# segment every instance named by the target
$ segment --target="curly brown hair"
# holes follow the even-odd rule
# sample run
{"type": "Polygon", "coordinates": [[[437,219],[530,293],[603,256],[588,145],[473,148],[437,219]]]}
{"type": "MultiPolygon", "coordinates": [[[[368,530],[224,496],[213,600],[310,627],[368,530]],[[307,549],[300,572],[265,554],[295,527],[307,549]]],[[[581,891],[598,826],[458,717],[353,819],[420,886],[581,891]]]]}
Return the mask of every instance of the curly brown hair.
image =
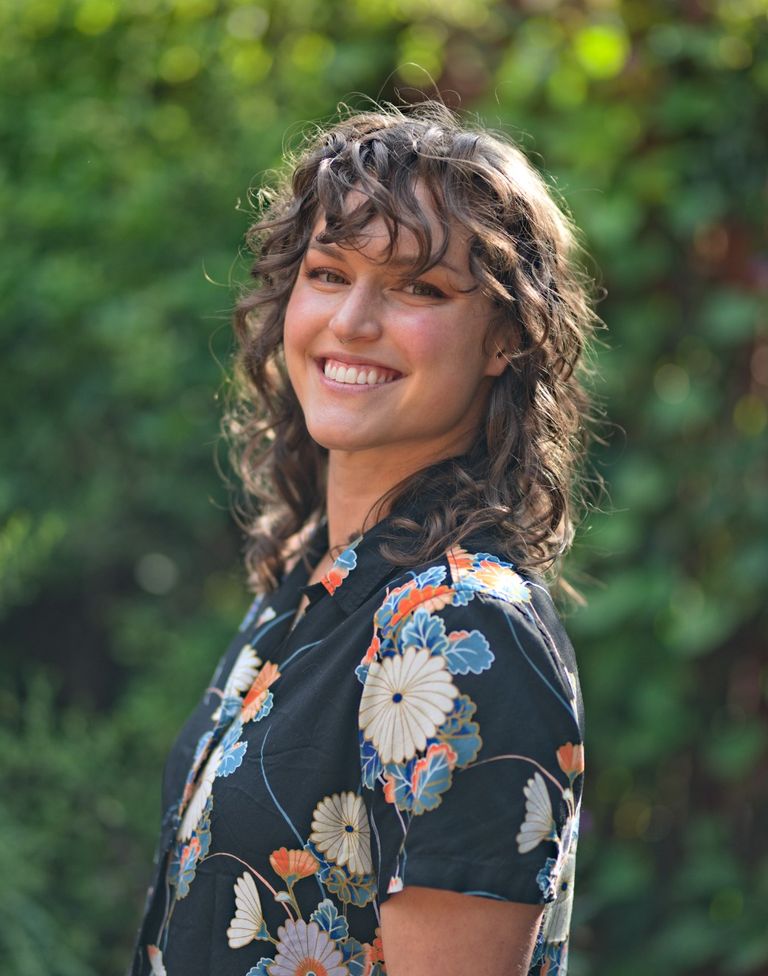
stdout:
{"type": "Polygon", "coordinates": [[[368,519],[413,498],[436,499],[423,521],[394,517],[394,533],[382,543],[382,554],[398,566],[422,564],[480,529],[494,531],[500,551],[524,571],[534,569],[556,579],[560,558],[570,545],[575,514],[583,504],[582,465],[592,426],[590,403],[583,384],[586,343],[599,320],[593,311],[590,282],[577,263],[578,247],[572,224],[539,174],[518,148],[499,135],[466,126],[443,105],[431,102],[404,111],[392,106],[348,116],[310,137],[274,189],[260,194],[263,213],[245,237],[256,258],[251,273],[258,286],[240,297],[233,319],[238,346],[235,374],[236,396],[224,420],[245,495],[239,513],[248,537],[246,563],[253,586],[272,589],[283,573],[288,541],[323,511],[327,451],[311,439],[285,369],[282,344],[285,309],[316,222],[323,215],[327,223],[319,241],[355,246],[368,222],[381,218],[388,229],[390,254],[403,227],[413,234],[419,249],[413,273],[419,276],[442,259],[451,228],[460,227],[468,234],[471,273],[499,313],[492,325],[509,353],[510,366],[493,382],[483,426],[469,452],[416,472],[382,497],[368,519]],[[415,191],[424,186],[443,235],[438,242],[415,191]],[[351,210],[344,204],[351,190],[361,191],[364,201],[351,210]]]}

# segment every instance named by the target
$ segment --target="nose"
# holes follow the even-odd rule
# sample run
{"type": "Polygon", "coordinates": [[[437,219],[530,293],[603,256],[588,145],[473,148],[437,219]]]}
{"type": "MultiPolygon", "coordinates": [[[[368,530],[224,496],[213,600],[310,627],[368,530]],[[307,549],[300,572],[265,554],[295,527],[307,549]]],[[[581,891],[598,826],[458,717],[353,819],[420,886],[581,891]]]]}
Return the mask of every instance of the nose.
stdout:
{"type": "Polygon", "coordinates": [[[339,297],[339,301],[328,323],[328,328],[341,343],[347,343],[355,339],[365,339],[370,340],[378,338],[381,332],[380,304],[376,297],[374,289],[362,283],[355,282],[349,285],[339,297]]]}

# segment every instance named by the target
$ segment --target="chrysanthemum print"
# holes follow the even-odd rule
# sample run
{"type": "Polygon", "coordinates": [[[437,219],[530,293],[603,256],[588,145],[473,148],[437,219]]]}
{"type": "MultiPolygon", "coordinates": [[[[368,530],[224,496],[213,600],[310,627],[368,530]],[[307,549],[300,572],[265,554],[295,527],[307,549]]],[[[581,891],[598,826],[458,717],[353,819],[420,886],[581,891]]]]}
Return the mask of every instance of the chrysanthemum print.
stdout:
{"type": "Polygon", "coordinates": [[[308,976],[313,973],[317,976],[348,976],[349,970],[343,963],[342,953],[326,932],[320,929],[316,922],[305,923],[302,919],[296,922],[290,921],[278,929],[278,943],[274,961],[269,968],[269,976],[308,976]]]}
{"type": "Polygon", "coordinates": [[[312,832],[309,839],[327,859],[341,866],[347,867],[353,874],[365,874],[371,871],[372,866],[370,848],[370,830],[366,809],[361,797],[350,792],[324,798],[315,809],[312,820],[312,832]]]}
{"type": "Polygon", "coordinates": [[[444,721],[459,693],[453,682],[443,657],[431,655],[430,650],[409,647],[400,655],[386,657],[380,662],[374,662],[370,667],[360,706],[360,725],[365,737],[373,743],[383,763],[402,762],[413,757],[417,751],[425,749],[427,741],[444,721]]]}

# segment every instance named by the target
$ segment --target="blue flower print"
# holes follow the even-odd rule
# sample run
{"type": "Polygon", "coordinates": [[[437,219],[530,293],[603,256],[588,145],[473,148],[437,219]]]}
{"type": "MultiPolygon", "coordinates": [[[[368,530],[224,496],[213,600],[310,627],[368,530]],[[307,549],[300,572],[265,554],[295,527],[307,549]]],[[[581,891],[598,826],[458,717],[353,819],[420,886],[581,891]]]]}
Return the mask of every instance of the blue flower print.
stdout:
{"type": "Polygon", "coordinates": [[[316,910],[311,914],[311,921],[315,921],[322,930],[326,931],[332,940],[336,941],[345,940],[348,936],[348,924],[346,919],[340,915],[334,903],[329,899],[324,899],[318,906],[316,910]]]}
{"type": "Polygon", "coordinates": [[[465,675],[469,673],[478,674],[491,667],[495,657],[485,636],[477,630],[469,631],[455,631],[448,635],[447,647],[444,653],[451,674],[465,675]]]}
{"type": "Polygon", "coordinates": [[[362,785],[372,790],[376,781],[382,770],[382,764],[378,753],[373,744],[365,738],[362,732],[359,732],[360,756],[362,775],[362,785]]]}
{"type": "Polygon", "coordinates": [[[453,710],[437,733],[438,741],[446,743],[456,755],[456,766],[462,768],[474,762],[482,746],[482,741],[479,731],[479,725],[471,719],[476,711],[476,706],[467,695],[460,695],[455,701],[453,710]]]}
{"type": "Polygon", "coordinates": [[[352,875],[344,866],[332,865],[325,883],[328,891],[336,895],[342,902],[359,907],[363,907],[374,899],[377,889],[374,874],[352,875]]]}
{"type": "Polygon", "coordinates": [[[242,730],[242,723],[236,721],[223,738],[221,744],[222,755],[215,774],[220,777],[227,777],[236,771],[241,765],[248,743],[238,741],[242,730]]]}
{"type": "Polygon", "coordinates": [[[538,885],[542,893],[543,900],[549,902],[555,898],[557,891],[557,883],[558,879],[557,875],[558,861],[556,858],[548,857],[544,865],[537,874],[536,879],[538,885]]]}
{"type": "Polygon", "coordinates": [[[424,609],[417,609],[410,620],[406,623],[398,634],[397,643],[398,647],[401,651],[409,647],[428,650],[433,654],[445,654],[449,646],[444,623],[441,618],[428,612],[424,609]]]}
{"type": "Polygon", "coordinates": [[[209,797],[202,817],[197,827],[193,832],[190,839],[186,841],[180,840],[176,842],[169,865],[168,874],[168,882],[176,888],[176,897],[182,899],[188,894],[190,886],[195,877],[197,864],[207,855],[211,840],[210,820],[212,805],[209,797]]]}
{"type": "Polygon", "coordinates": [[[250,968],[244,976],[270,976],[269,966],[273,961],[273,959],[264,957],[258,961],[256,966],[250,968]]]}

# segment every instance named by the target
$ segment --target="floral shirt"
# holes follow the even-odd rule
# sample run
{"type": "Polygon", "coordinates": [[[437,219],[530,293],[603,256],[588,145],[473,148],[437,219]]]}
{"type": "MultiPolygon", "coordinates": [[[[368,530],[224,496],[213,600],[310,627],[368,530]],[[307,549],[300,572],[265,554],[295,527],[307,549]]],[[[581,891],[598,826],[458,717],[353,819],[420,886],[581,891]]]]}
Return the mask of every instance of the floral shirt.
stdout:
{"type": "MultiPolygon", "coordinates": [[[[257,597],[170,755],[164,779],[164,815],[155,884],[150,890],[131,975],[189,976],[382,976],[386,971],[380,931],[380,904],[408,884],[545,907],[530,972],[537,976],[565,974],[583,769],[582,707],[573,652],[545,588],[496,555],[488,539],[458,547],[415,571],[394,567],[378,553],[385,520],[344,550],[323,582],[307,587],[308,568],[301,560],[271,595],[257,597]],[[304,592],[310,600],[306,613],[293,625],[304,592]]],[[[327,544],[322,526],[311,544],[316,560],[327,544]]]]}

